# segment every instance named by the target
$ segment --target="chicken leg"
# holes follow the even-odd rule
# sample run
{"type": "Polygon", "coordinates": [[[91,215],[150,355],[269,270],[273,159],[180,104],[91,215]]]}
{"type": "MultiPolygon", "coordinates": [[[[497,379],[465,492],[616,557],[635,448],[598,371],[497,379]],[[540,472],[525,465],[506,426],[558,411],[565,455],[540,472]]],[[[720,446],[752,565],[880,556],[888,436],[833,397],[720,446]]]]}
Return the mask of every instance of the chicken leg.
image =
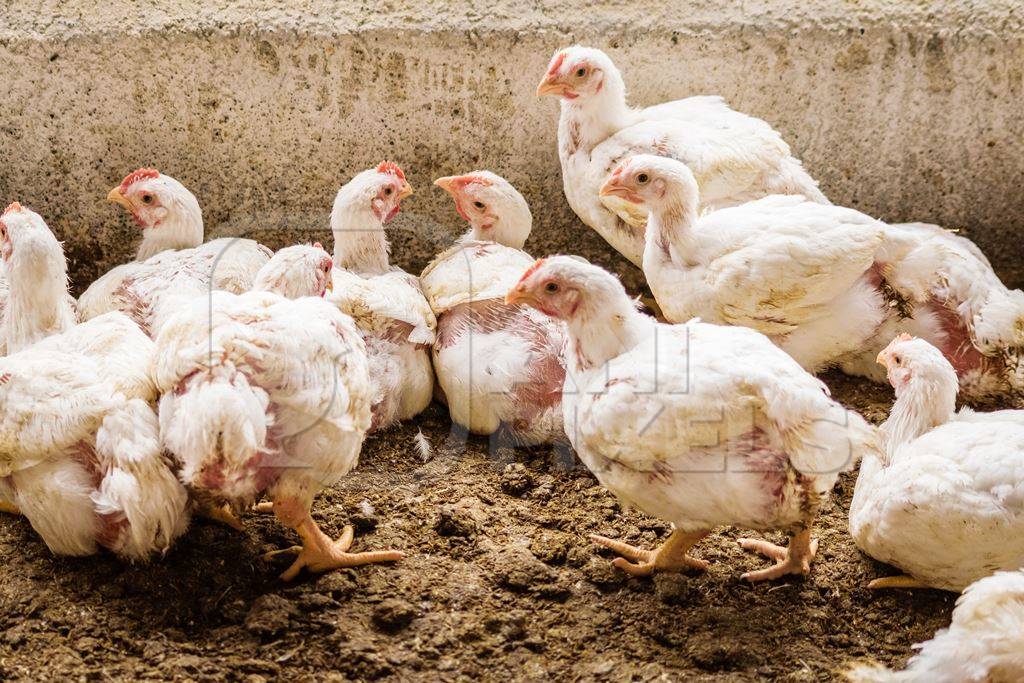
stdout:
{"type": "Polygon", "coordinates": [[[289,581],[294,579],[304,567],[316,574],[334,569],[376,563],[397,561],[404,558],[405,554],[400,551],[380,551],[357,553],[348,552],[354,537],[353,527],[346,526],[341,535],[336,541],[327,536],[318,526],[312,518],[309,510],[293,499],[284,499],[274,501],[274,512],[281,523],[294,529],[302,540],[302,545],[271,552],[264,555],[264,559],[269,559],[282,554],[297,554],[295,561],[281,576],[282,580],[289,581]]]}
{"type": "Polygon", "coordinates": [[[688,569],[706,570],[708,565],[706,561],[690,557],[687,553],[693,546],[708,534],[710,530],[687,533],[675,528],[667,540],[654,550],[644,550],[616,540],[597,535],[591,535],[590,539],[595,543],[608,548],[621,555],[612,562],[614,566],[633,576],[648,576],[656,570],[669,571],[680,571],[688,569]]]}
{"type": "Polygon", "coordinates": [[[818,540],[811,538],[811,530],[807,528],[793,536],[788,547],[783,547],[763,540],[749,539],[740,539],[739,543],[745,550],[757,552],[777,561],[774,566],[764,569],[744,573],[741,578],[752,582],[776,579],[788,574],[794,574],[805,576],[809,573],[811,563],[814,559],[818,545],[818,540]]]}

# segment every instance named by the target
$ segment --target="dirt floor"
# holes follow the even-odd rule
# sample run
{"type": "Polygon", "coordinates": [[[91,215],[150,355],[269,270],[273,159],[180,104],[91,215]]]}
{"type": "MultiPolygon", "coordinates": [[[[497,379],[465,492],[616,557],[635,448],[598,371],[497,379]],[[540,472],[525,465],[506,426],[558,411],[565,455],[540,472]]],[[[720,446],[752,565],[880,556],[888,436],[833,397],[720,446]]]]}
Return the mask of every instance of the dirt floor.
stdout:
{"type": "MultiPolygon", "coordinates": [[[[739,579],[741,572],[764,565],[764,559],[740,551],[734,539],[752,532],[724,530],[701,543],[694,554],[712,562],[704,575],[660,575],[651,580],[626,578],[586,538],[594,532],[652,546],[667,532],[667,525],[621,508],[584,468],[545,449],[490,454],[486,440],[470,440],[466,449],[449,446],[446,412],[435,405],[419,423],[435,445],[435,457],[424,464],[413,446],[416,425],[399,428],[369,439],[358,470],[318,500],[314,513],[328,532],[337,535],[347,522],[357,526],[356,550],[398,548],[409,554],[402,563],[303,577],[288,585],[277,578],[288,562],[264,563],[261,552],[290,545],[295,540],[268,517],[248,515],[244,534],[200,520],[169,555],[147,566],[127,566],[108,556],[72,560],[53,558],[24,520],[0,515],[0,679],[358,680],[724,680],[831,680],[848,661],[869,657],[902,667],[915,644],[947,624],[956,596],[938,591],[870,593],[864,586],[870,578],[895,572],[860,555],[847,534],[846,514],[855,476],[845,475],[817,529],[822,544],[810,577],[751,586],[739,579]]],[[[833,375],[826,378],[838,398],[877,422],[884,417],[892,394],[833,375]]]]}

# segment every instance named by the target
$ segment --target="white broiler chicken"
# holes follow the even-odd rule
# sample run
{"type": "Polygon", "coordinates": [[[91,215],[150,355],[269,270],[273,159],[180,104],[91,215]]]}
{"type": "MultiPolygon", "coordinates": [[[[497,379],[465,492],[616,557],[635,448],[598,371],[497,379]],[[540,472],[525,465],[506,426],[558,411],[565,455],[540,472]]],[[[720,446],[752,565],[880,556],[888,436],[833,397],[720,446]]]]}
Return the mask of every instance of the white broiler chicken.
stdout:
{"type": "Polygon", "coordinates": [[[560,96],[561,112],[558,131],[558,146],[566,199],[578,217],[638,267],[642,261],[646,215],[630,205],[616,202],[614,197],[599,197],[599,189],[616,165],[627,156],[646,153],[675,158],[691,167],[702,188],[700,210],[728,207],[773,194],[800,194],[815,202],[829,203],[779,134],[764,121],[733,110],[719,96],[692,97],[639,109],[627,106],[625,86],[622,75],[605,53],[593,48],[575,46],[556,52],[536,93],[560,96]]]}
{"type": "Polygon", "coordinates": [[[622,555],[613,564],[634,575],[644,575],[659,569],[705,568],[706,564],[686,553],[717,526],[728,525],[758,530],[779,529],[793,536],[788,549],[760,540],[742,539],[742,546],[775,559],[775,566],[743,575],[752,581],[807,574],[818,546],[810,531],[818,509],[826,502],[840,472],[852,467],[865,449],[878,448],[876,430],[829,398],[825,386],[759,333],[743,328],[692,322],[682,325],[663,325],[638,312],[619,281],[606,271],[573,257],[558,256],[538,261],[506,296],[509,303],[524,303],[565,322],[567,338],[563,407],[566,433],[581,459],[603,484],[627,505],[674,524],[672,535],[655,551],[642,550],[608,538],[593,537],[594,541],[622,555]]]}
{"type": "Polygon", "coordinates": [[[333,268],[333,260],[318,241],[312,245],[296,245],[280,249],[257,273],[254,279],[252,291],[264,291],[276,293],[286,298],[295,299],[308,296],[325,297],[333,288],[332,272],[333,268]]]}
{"type": "Polygon", "coordinates": [[[871,587],[931,587],[956,591],[996,570],[1020,568],[1024,561],[1024,411],[1012,410],[978,413],[966,408],[956,413],[957,376],[954,370],[938,349],[924,341],[904,335],[896,338],[879,356],[896,391],[896,401],[882,429],[887,443],[884,452],[864,458],[850,509],[850,531],[861,550],[878,560],[899,567],[906,575],[873,580],[871,587]]]}
{"type": "Polygon", "coordinates": [[[413,193],[401,169],[393,162],[383,162],[377,167],[359,173],[338,191],[331,215],[331,227],[334,238],[334,290],[327,295],[327,300],[352,317],[362,334],[367,348],[374,391],[372,431],[383,429],[421,413],[432,400],[434,379],[429,350],[435,339],[436,320],[423,295],[416,277],[389,263],[389,246],[384,227],[399,212],[401,200],[413,193]]]}
{"type": "Polygon", "coordinates": [[[78,308],[81,319],[86,320],[111,310],[119,310],[129,315],[155,337],[166,312],[159,311],[168,293],[181,295],[177,305],[196,293],[208,293],[211,289],[241,293],[250,290],[254,274],[270,259],[271,251],[252,239],[222,238],[204,243],[204,226],[202,212],[195,196],[178,181],[153,169],[141,168],[128,175],[119,186],[111,190],[106,199],[124,207],[142,229],[143,239],[138,249],[136,261],[116,267],[96,280],[79,298],[78,308]]]}
{"type": "Polygon", "coordinates": [[[871,346],[891,310],[883,275],[908,247],[904,241],[890,238],[889,226],[852,209],[810,202],[796,195],[777,195],[700,216],[697,184],[689,167],[676,160],[641,154],[618,165],[600,192],[650,211],[643,265],[647,281],[667,321],[684,322],[697,316],[706,322],[751,327],[768,336],[810,372],[856,360],[871,346]]]}
{"type": "Polygon", "coordinates": [[[68,292],[67,263],[60,243],[40,216],[16,202],[8,206],[0,218],[0,255],[4,264],[5,280],[4,284],[5,304],[0,304],[0,355],[10,354],[24,349],[48,336],[60,333],[74,326],[77,321],[74,300],[68,292]]]}
{"type": "Polygon", "coordinates": [[[1024,680],[1024,571],[1003,571],[982,579],[968,586],[957,602],[950,627],[939,631],[932,640],[914,646],[919,650],[904,671],[892,671],[876,665],[859,665],[846,672],[847,679],[859,683],[1013,683],[1024,680]]]}
{"type": "Polygon", "coordinates": [[[802,197],[778,195],[698,216],[697,185],[688,167],[675,160],[640,154],[619,164],[600,191],[651,213],[643,268],[658,303],[667,320],[681,322],[697,316],[708,322],[745,325],[765,333],[812,372],[834,364],[847,373],[885,381],[873,359],[892,336],[907,332],[937,345],[957,369],[964,399],[976,402],[1004,398],[1008,392],[1018,404],[1024,398],[1024,292],[1006,289],[973,242],[927,223],[889,225],[851,209],[805,201],[802,197]]]}
{"type": "Polygon", "coordinates": [[[561,392],[565,374],[560,358],[563,336],[559,325],[531,307],[505,304],[504,295],[534,261],[522,248],[532,229],[532,215],[524,198],[507,180],[488,171],[475,171],[465,175],[437,179],[434,183],[452,194],[458,213],[469,223],[470,230],[451,248],[437,256],[420,276],[421,287],[437,319],[437,337],[433,350],[435,370],[453,421],[473,434],[507,436],[514,445],[534,445],[563,440],[561,392]]]}
{"type": "Polygon", "coordinates": [[[154,348],[151,340],[126,316],[118,312],[107,313],[81,324],[76,323],[74,301],[68,292],[67,263],[60,243],[39,215],[14,203],[0,219],[0,248],[8,278],[9,318],[0,318],[0,356],[7,352],[14,353],[31,347],[87,356],[97,363],[102,377],[111,382],[126,397],[151,402],[157,398],[151,375],[154,348]]]}
{"type": "Polygon", "coordinates": [[[315,495],[354,469],[371,419],[372,394],[365,346],[352,320],[318,296],[289,300],[276,293],[260,291],[238,295],[214,291],[212,300],[200,299],[168,319],[157,339],[156,381],[162,394],[159,413],[161,442],[180,464],[182,480],[198,499],[245,510],[263,495],[270,499],[279,522],[299,533],[303,545],[283,551],[299,553],[282,578],[293,579],[304,567],[315,572],[370,563],[399,560],[404,554],[395,551],[349,553],[354,534],[348,526],[337,541],[330,539],[313,520],[310,509],[315,495]]]}
{"type": "Polygon", "coordinates": [[[165,551],[186,529],[189,518],[188,497],[160,448],[157,416],[146,400],[125,396],[103,366],[86,355],[65,350],[73,345],[58,335],[0,360],[0,508],[24,515],[55,555],[88,555],[103,547],[128,560],[143,560],[165,551]]]}

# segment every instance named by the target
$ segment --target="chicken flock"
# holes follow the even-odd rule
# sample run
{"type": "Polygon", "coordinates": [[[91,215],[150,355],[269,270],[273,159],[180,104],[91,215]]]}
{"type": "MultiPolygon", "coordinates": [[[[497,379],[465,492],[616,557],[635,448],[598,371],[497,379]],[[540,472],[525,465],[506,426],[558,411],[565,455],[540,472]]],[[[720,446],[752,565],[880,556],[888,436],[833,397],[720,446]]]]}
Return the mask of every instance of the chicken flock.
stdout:
{"type": "Polygon", "coordinates": [[[438,179],[468,231],[416,276],[391,265],[387,226],[413,191],[399,165],[387,161],[356,175],[337,192],[330,218],[334,254],[314,243],[273,251],[250,239],[204,240],[203,212],[195,195],[175,178],[143,167],[107,194],[142,228],[136,259],[100,276],[76,301],[70,294],[63,247],[40,215],[14,201],[0,218],[0,511],[23,515],[54,554],[85,555],[105,549],[133,562],[164,554],[200,514],[240,528],[242,512],[272,512],[302,543],[276,552],[296,555],[283,577],[401,559],[401,550],[352,551],[352,528],[332,540],[310,514],[315,496],[355,468],[366,435],[413,418],[437,398],[460,429],[525,445],[568,443],[600,482],[626,504],[672,524],[672,534],[655,550],[593,535],[592,540],[619,555],[613,564],[632,575],[705,568],[688,551],[720,525],[787,533],[788,547],[746,538],[741,545],[771,562],[743,576],[753,582],[809,573],[817,550],[812,526],[841,473],[860,466],[848,526],[859,549],[903,573],[873,581],[872,588],[929,587],[964,592],[950,628],[920,650],[906,673],[859,665],[846,674],[857,680],[1018,680],[1024,669],[1024,410],[976,411],[956,404],[1024,406],[1024,292],[1005,288],[974,243],[941,227],[922,223],[890,224],[830,202],[770,124],[733,110],[720,97],[693,97],[641,109],[628,106],[622,74],[601,50],[576,46],[556,52],[536,92],[559,97],[558,149],[566,199],[579,218],[646,274],[658,317],[645,314],[614,275],[573,255],[534,259],[523,249],[533,223],[528,202],[505,178],[484,169],[438,179]],[[838,403],[814,373],[830,368],[893,386],[897,401],[880,429],[838,403]],[[1010,648],[999,631],[1018,637],[1010,648]]]}

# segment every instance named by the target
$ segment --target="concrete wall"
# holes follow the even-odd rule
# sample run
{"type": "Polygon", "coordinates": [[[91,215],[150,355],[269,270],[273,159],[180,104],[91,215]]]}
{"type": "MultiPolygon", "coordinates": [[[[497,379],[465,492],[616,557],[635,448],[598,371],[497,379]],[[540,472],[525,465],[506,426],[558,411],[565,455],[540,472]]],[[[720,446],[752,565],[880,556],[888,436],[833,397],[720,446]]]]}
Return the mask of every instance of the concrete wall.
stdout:
{"type": "Polygon", "coordinates": [[[961,227],[982,246],[1008,281],[1024,285],[1024,15],[1020,1],[867,0],[708,0],[575,3],[549,0],[334,2],[315,0],[210,4],[195,0],[153,4],[123,0],[13,1],[0,8],[0,71],[5,85],[0,106],[0,202],[17,199],[41,212],[66,242],[77,286],[130,255],[136,232],[117,207],[102,202],[107,190],[137,165],[153,165],[193,188],[205,210],[208,236],[249,232],[273,246],[302,239],[329,240],[327,217],[334,192],[352,173],[386,157],[400,162],[419,191],[395,222],[395,261],[415,270],[462,228],[444,195],[428,183],[436,176],[485,166],[506,176],[522,190],[535,212],[531,252],[574,251],[616,267],[635,283],[636,275],[572,215],[563,199],[555,143],[557,104],[532,94],[554,48],[579,41],[607,49],[623,70],[634,102],[644,104],[700,93],[719,93],[737,108],[764,118],[780,129],[833,200],[891,220],[928,220],[961,227]]]}

